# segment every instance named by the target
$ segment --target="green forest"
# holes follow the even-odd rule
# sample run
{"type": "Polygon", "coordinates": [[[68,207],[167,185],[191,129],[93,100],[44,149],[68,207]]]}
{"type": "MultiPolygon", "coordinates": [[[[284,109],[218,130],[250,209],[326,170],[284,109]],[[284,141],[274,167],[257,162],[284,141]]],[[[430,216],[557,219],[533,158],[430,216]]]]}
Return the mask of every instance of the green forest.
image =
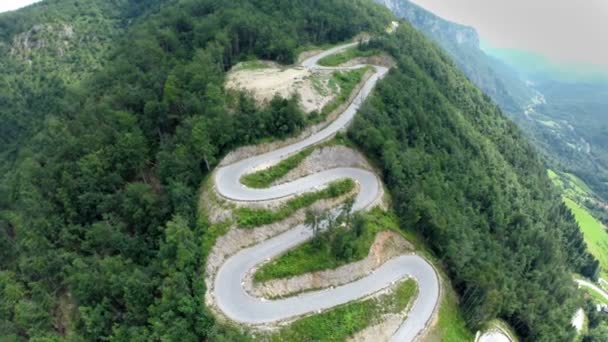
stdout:
{"type": "Polygon", "coordinates": [[[561,201],[559,193],[553,189],[539,156],[516,128],[485,95],[475,88],[440,50],[411,28],[403,27],[395,36],[372,40],[369,47],[385,50],[397,59],[398,67],[378,87],[376,94],[361,110],[349,132],[352,139],[381,166],[403,227],[409,227],[422,234],[444,264],[457,291],[461,296],[461,309],[471,327],[498,316],[509,322],[524,340],[537,341],[571,340],[575,333],[568,325],[577,304],[575,289],[569,272],[576,271],[590,277],[596,277],[598,263],[587,251],[583,238],[573,217],[561,201]]]}
{"type": "Polygon", "coordinates": [[[599,263],[589,255],[578,227],[549,181],[542,160],[498,108],[460,73],[444,53],[405,23],[393,37],[382,33],[393,17],[386,9],[367,0],[155,0],[71,1],[47,0],[19,12],[0,14],[0,282],[0,340],[224,341],[249,340],[243,332],[217,321],[204,304],[204,268],[208,237],[216,233],[196,207],[201,184],[223,155],[238,146],[291,136],[301,131],[308,122],[292,99],[277,99],[261,108],[247,94],[223,90],[225,72],[238,62],[257,58],[292,64],[303,47],[340,43],[366,31],[376,38],[366,48],[384,51],[397,61],[397,65],[357,116],[348,136],[382,169],[402,228],[414,230],[424,237],[447,271],[461,299],[461,308],[471,328],[478,328],[488,319],[503,317],[525,341],[567,340],[575,335],[568,322],[578,302],[570,272],[595,277],[599,263]]]}
{"type": "Polygon", "coordinates": [[[258,0],[222,1],[209,0],[165,1],[156,6],[147,6],[148,2],[130,1],[44,2],[20,12],[1,15],[2,46],[2,79],[6,86],[1,88],[2,118],[2,182],[0,188],[0,339],[34,340],[52,339],[140,341],[159,340],[181,341],[220,340],[232,341],[239,337],[218,324],[204,306],[203,259],[203,239],[208,226],[196,210],[198,189],[204,177],[222,155],[237,146],[296,133],[304,123],[301,112],[289,101],[275,101],[267,108],[258,108],[246,94],[226,93],[222,86],[225,72],[237,62],[254,57],[292,64],[299,47],[342,42],[362,32],[381,33],[391,17],[389,12],[366,1],[332,0],[298,2],[258,0]],[[29,61],[11,53],[11,35],[45,21],[74,24],[74,31],[91,38],[91,42],[77,39],[62,59],[50,45],[60,44],[52,28],[42,28],[45,49],[30,48],[29,61]]]}

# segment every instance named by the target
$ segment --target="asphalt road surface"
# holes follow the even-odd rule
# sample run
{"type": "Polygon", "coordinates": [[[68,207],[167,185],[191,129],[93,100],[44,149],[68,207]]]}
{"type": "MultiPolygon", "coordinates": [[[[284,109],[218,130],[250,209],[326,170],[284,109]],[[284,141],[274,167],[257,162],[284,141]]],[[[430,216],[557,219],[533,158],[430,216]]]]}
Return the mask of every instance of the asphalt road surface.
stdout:
{"type": "MultiPolygon", "coordinates": [[[[392,341],[412,341],[423,331],[434,312],[439,298],[439,279],[433,267],[424,259],[415,255],[403,255],[390,260],[366,277],[339,287],[306,293],[284,299],[268,300],[253,297],[243,289],[244,277],[251,269],[269,259],[276,257],[312,237],[312,229],[302,224],[292,229],[252,247],[240,251],[226,260],[217,273],[214,283],[214,294],[217,306],[227,317],[237,322],[254,325],[279,321],[302,315],[314,313],[370,295],[408,277],[414,278],[418,285],[418,295],[406,319],[392,337],[392,341]]],[[[304,177],[291,182],[264,189],[253,189],[240,184],[242,176],[255,170],[275,164],[307,147],[327,140],[350,123],[360,106],[374,88],[375,84],[387,74],[388,68],[374,65],[375,73],[366,82],[354,100],[338,118],[322,130],[298,142],[264,154],[245,159],[218,169],[214,179],[217,191],[221,196],[234,201],[268,201],[322,189],[334,180],[348,178],[358,182],[360,189],[353,206],[353,211],[366,209],[378,196],[381,184],[377,176],[370,171],[348,167],[331,169],[304,177]]],[[[357,44],[352,43],[327,50],[302,62],[302,66],[311,69],[328,69],[343,70],[363,67],[334,68],[318,66],[317,62],[324,57],[344,50],[357,44]]]]}

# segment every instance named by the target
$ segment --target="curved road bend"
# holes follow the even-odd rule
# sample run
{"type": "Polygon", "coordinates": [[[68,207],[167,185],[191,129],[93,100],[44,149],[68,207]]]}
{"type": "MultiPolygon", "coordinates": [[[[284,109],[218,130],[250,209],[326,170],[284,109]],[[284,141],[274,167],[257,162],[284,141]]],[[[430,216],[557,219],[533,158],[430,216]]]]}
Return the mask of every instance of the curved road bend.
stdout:
{"type": "MultiPolygon", "coordinates": [[[[217,273],[214,283],[215,300],[219,309],[230,319],[244,324],[259,324],[275,322],[319,311],[362,298],[383,289],[404,278],[412,277],[417,281],[419,292],[407,318],[393,336],[392,341],[412,341],[423,331],[434,312],[439,298],[439,279],[433,267],[423,258],[413,255],[405,255],[391,259],[369,275],[354,282],[331,289],[310,292],[279,300],[266,300],[253,297],[242,288],[244,277],[251,269],[268,259],[276,257],[312,237],[312,230],[304,225],[298,225],[288,231],[252,247],[240,251],[226,260],[217,273]]],[[[264,189],[252,189],[240,184],[240,177],[257,169],[275,164],[307,147],[327,140],[350,123],[362,103],[369,95],[377,82],[387,74],[388,68],[374,65],[375,74],[368,79],[353,101],[337,119],[320,131],[298,142],[270,152],[245,159],[218,169],[214,179],[217,192],[222,196],[233,201],[267,201],[318,190],[336,179],[350,178],[359,183],[361,191],[356,196],[353,211],[365,209],[377,198],[381,184],[377,176],[368,170],[346,167],[336,168],[310,175],[291,182],[264,189]]],[[[351,43],[327,50],[302,62],[302,66],[311,69],[342,70],[359,68],[363,65],[344,68],[332,68],[319,66],[317,62],[326,56],[340,52],[357,44],[351,43]]]]}
{"type": "Polygon", "coordinates": [[[576,283],[580,286],[582,286],[587,287],[592,289],[602,296],[602,297],[608,301],[608,293],[598,286],[592,282],[582,279],[574,279],[576,283]]]}

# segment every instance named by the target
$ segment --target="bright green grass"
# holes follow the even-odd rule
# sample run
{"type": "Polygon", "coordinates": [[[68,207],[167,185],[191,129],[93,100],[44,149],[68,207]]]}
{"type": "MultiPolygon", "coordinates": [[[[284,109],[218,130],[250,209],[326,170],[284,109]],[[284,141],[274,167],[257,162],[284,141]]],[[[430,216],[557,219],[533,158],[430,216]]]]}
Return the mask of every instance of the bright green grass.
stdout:
{"type": "Polygon", "coordinates": [[[607,300],[599,293],[595,290],[591,288],[584,286],[580,286],[580,290],[587,294],[592,298],[594,302],[602,304],[607,304],[608,306],[608,300],[607,300]]]}
{"type": "Polygon", "coordinates": [[[354,189],[355,183],[350,179],[346,179],[333,182],[324,189],[319,191],[306,193],[302,195],[294,197],[275,211],[267,209],[261,209],[239,208],[234,211],[237,223],[244,228],[251,228],[275,222],[287,218],[299,209],[309,206],[315,202],[320,200],[338,197],[347,193],[354,189]]]}
{"type": "Polygon", "coordinates": [[[445,285],[443,299],[440,305],[437,324],[429,333],[439,341],[446,342],[474,341],[473,335],[466,325],[458,306],[456,295],[452,289],[445,290],[445,285]]]}
{"type": "Polygon", "coordinates": [[[583,181],[579,178],[573,174],[569,173],[564,173],[565,176],[569,178],[571,182],[573,182],[575,186],[579,188],[580,191],[589,194],[593,194],[593,190],[583,181]]]}
{"type": "Polygon", "coordinates": [[[253,277],[255,281],[262,282],[274,279],[291,277],[311,272],[328,269],[333,269],[352,262],[364,259],[369,254],[369,250],[377,234],[382,231],[387,230],[391,230],[399,232],[398,223],[396,217],[377,208],[368,213],[363,214],[364,222],[364,229],[362,234],[355,239],[354,244],[354,251],[352,255],[349,259],[339,259],[332,253],[330,245],[331,243],[330,234],[340,234],[340,231],[332,232],[325,232],[319,237],[323,243],[322,245],[317,247],[310,241],[306,242],[259,268],[253,277]]]}
{"type": "Polygon", "coordinates": [[[313,152],[313,148],[307,148],[283,160],[277,164],[265,169],[246,175],[241,178],[241,183],[252,188],[265,188],[270,186],[275,181],[286,175],[290,171],[296,167],[307,157],[313,152]]]}
{"type": "Polygon", "coordinates": [[[397,313],[403,311],[416,295],[417,291],[416,283],[412,280],[408,280],[399,284],[395,292],[391,294],[384,295],[378,298],[352,303],[337,307],[317,315],[306,317],[293,323],[271,337],[271,341],[343,341],[354,334],[373,324],[375,319],[379,319],[381,315],[389,313],[397,313]]]}
{"type": "MultiPolygon", "coordinates": [[[[443,283],[442,290],[443,294],[439,309],[438,320],[434,327],[428,332],[429,340],[435,341],[450,342],[473,341],[474,335],[467,326],[458,304],[458,299],[457,295],[450,285],[448,276],[440,269],[438,269],[443,283]]],[[[426,258],[432,265],[441,265],[441,261],[430,251],[424,240],[417,231],[407,227],[401,230],[401,231],[406,240],[414,245],[416,253],[426,258]]]]}
{"type": "Polygon", "coordinates": [[[603,276],[606,277],[606,270],[608,270],[608,234],[603,227],[601,223],[594,218],[588,211],[569,198],[565,197],[564,200],[566,204],[574,214],[576,220],[582,231],[589,250],[599,261],[601,266],[603,276]]]}
{"type": "Polygon", "coordinates": [[[332,67],[337,66],[349,61],[358,57],[370,57],[374,55],[378,55],[379,51],[374,49],[370,50],[361,50],[357,47],[353,47],[343,51],[339,53],[327,56],[320,60],[319,60],[318,64],[324,66],[332,67]]]}
{"type": "Polygon", "coordinates": [[[552,170],[548,170],[549,177],[552,181],[561,191],[563,195],[579,202],[583,201],[593,196],[593,192],[584,181],[572,174],[563,172],[557,173],[552,170]]]}

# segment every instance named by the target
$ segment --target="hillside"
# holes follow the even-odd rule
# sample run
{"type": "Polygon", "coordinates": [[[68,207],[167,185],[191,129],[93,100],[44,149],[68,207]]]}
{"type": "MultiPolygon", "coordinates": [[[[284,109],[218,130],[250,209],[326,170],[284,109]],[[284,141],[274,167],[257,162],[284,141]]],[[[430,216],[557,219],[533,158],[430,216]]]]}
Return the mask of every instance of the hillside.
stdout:
{"type": "Polygon", "coordinates": [[[417,29],[439,44],[453,59],[456,64],[467,76],[474,83],[493,99],[507,112],[521,112],[534,93],[518,76],[516,71],[497,59],[493,58],[480,49],[480,41],[477,32],[472,28],[447,21],[406,0],[374,0],[384,5],[400,17],[408,21],[417,29]]]}
{"type": "MultiPolygon", "coordinates": [[[[439,323],[451,319],[445,326],[465,332],[441,331],[435,336],[467,336],[466,327],[456,322],[462,314],[469,329],[477,329],[496,317],[508,321],[525,341],[556,341],[574,337],[568,321],[580,302],[570,275],[574,271],[593,278],[597,271],[597,261],[587,253],[582,236],[552,187],[538,155],[495,105],[469,82],[445,53],[404,22],[391,36],[384,31],[394,18],[391,13],[368,0],[241,0],[223,3],[213,0],[160,1],[158,7],[139,7],[140,1],[94,1],[83,9],[66,0],[55,0],[2,16],[4,53],[11,53],[6,44],[35,31],[44,33],[44,42],[70,37],[65,19],[74,24],[74,35],[107,27],[87,18],[88,10],[98,9],[112,29],[103,44],[67,44],[69,53],[50,43],[12,57],[2,78],[17,83],[19,70],[35,84],[1,98],[16,109],[3,111],[2,130],[21,132],[0,146],[4,171],[0,189],[0,340],[83,340],[152,341],[251,340],[252,331],[222,319],[205,303],[207,260],[217,239],[227,233],[227,226],[216,223],[205,211],[211,175],[223,158],[238,147],[293,138],[324,118],[303,113],[295,98],[274,98],[262,105],[247,93],[224,88],[228,71],[242,61],[271,60],[281,65],[294,64],[302,50],[323,49],[352,39],[364,31],[373,38],[358,48],[363,56],[368,48],[389,56],[397,64],[370,94],[341,143],[361,149],[381,173],[392,201],[385,218],[395,231],[411,240],[447,273],[460,299],[460,312],[439,313],[439,323]],[[42,24],[53,29],[33,29],[42,24]]],[[[352,336],[354,323],[368,325],[367,313],[391,313],[392,306],[362,301],[298,321],[270,339],[316,332],[352,336]],[[329,316],[342,330],[323,324],[329,316]]],[[[276,210],[240,210],[235,215],[250,226],[241,230],[255,234],[257,223],[278,221],[310,202],[312,197],[298,197],[276,210]]],[[[353,189],[353,183],[341,183],[308,196],[340,196],[353,189]]],[[[415,290],[405,281],[399,302],[405,308],[415,290]]],[[[340,252],[363,242],[333,238],[340,252]]],[[[370,215],[360,229],[367,229],[379,217],[370,215]]],[[[394,302],[382,296],[380,303],[394,302]]]]}
{"type": "Polygon", "coordinates": [[[103,68],[117,40],[121,39],[129,26],[148,13],[158,10],[160,1],[147,1],[144,6],[141,1],[132,0],[116,1],[85,1],[76,2],[62,1],[44,1],[15,12],[0,14],[0,73],[2,77],[0,91],[0,159],[7,162],[2,164],[1,170],[15,160],[18,146],[37,132],[50,114],[59,114],[63,105],[59,100],[63,98],[68,88],[75,88],[80,81],[86,79],[103,68]]]}
{"type": "Polygon", "coordinates": [[[504,51],[488,47],[481,48],[478,36],[474,29],[444,20],[407,0],[375,0],[389,8],[398,16],[405,19],[438,44],[452,57],[457,65],[470,79],[496,102],[520,127],[548,159],[552,166],[576,174],[592,186],[605,200],[608,196],[607,182],[608,178],[605,122],[608,105],[605,100],[607,85],[604,77],[588,77],[602,75],[595,70],[580,73],[576,66],[555,66],[544,58],[524,51],[504,51]]]}
{"type": "Polygon", "coordinates": [[[558,269],[556,265],[566,263],[583,273],[592,274],[597,263],[588,254],[576,223],[568,216],[557,192],[553,190],[539,158],[517,129],[486,96],[472,86],[443,53],[417,33],[404,29],[393,38],[379,41],[371,46],[388,50],[398,59],[399,71],[391,74],[378,90],[378,94],[358,116],[351,131],[352,137],[383,166],[385,178],[395,198],[396,210],[405,225],[420,231],[446,264],[457,289],[463,296],[461,305],[470,324],[498,315],[508,321],[525,340],[565,339],[568,333],[559,327],[568,325],[570,314],[559,314],[548,308],[573,304],[559,301],[571,296],[570,276],[558,269]],[[530,311],[530,305],[538,305],[538,297],[543,297],[546,313],[538,316],[530,311]],[[542,288],[551,290],[553,294],[547,297],[529,290],[542,283],[542,288]],[[481,279],[497,271],[501,275],[486,283],[481,279]],[[557,247],[549,255],[546,245],[557,247]],[[548,314],[557,319],[552,323],[546,319],[548,314]],[[531,263],[536,265],[533,273],[528,268],[531,263]],[[540,244],[546,247],[535,249],[530,246],[540,244]],[[557,323],[560,315],[563,323],[557,323]]]}

